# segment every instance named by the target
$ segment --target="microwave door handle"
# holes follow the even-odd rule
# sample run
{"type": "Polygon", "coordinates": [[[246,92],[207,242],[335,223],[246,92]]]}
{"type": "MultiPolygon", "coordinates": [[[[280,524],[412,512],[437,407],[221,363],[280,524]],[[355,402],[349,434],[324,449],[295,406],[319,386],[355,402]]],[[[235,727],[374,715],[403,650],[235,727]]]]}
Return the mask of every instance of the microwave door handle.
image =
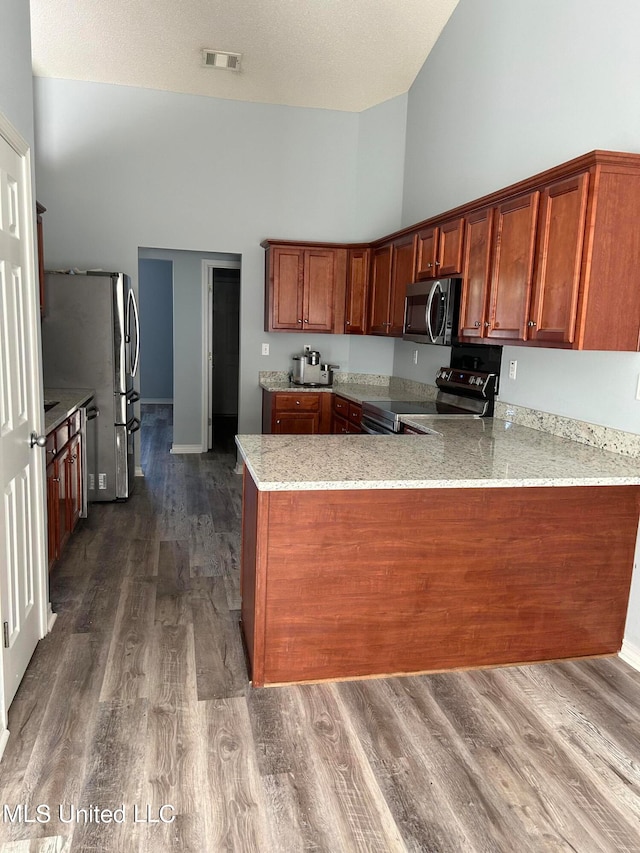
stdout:
{"type": "Polygon", "coordinates": [[[425,310],[425,322],[426,330],[431,342],[436,343],[431,324],[431,310],[433,301],[436,293],[436,289],[440,286],[438,281],[435,281],[430,290],[425,310]]]}

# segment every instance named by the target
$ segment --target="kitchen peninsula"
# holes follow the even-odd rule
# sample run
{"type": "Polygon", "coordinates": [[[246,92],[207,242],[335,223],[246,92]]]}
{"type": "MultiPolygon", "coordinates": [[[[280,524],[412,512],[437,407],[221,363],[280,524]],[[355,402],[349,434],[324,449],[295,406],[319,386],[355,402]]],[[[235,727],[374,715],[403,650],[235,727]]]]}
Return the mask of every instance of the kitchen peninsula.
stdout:
{"type": "Polygon", "coordinates": [[[430,434],[399,436],[237,436],[244,463],[242,570],[242,621],[254,686],[506,664],[615,653],[622,643],[640,506],[640,463],[636,460],[496,419],[412,423],[432,430],[430,434]]]}

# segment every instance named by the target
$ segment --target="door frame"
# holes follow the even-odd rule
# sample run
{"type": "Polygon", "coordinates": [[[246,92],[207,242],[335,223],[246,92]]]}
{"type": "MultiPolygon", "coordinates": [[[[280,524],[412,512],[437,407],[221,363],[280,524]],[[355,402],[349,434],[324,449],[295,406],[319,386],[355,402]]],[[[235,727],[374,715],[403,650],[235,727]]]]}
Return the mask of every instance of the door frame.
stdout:
{"type": "Polygon", "coordinates": [[[213,287],[212,278],[214,269],[234,269],[241,270],[241,260],[222,260],[202,259],[202,401],[201,408],[202,412],[201,431],[201,452],[207,452],[212,442],[213,397],[211,392],[213,376],[213,287]]]}
{"type": "MultiPolygon", "coordinates": [[[[25,176],[25,207],[33,213],[27,217],[25,239],[27,250],[27,260],[25,271],[32,290],[32,296],[27,319],[35,346],[34,363],[38,365],[39,374],[37,382],[29,384],[30,408],[33,418],[33,430],[43,435],[44,423],[42,372],[42,355],[38,299],[35,230],[35,205],[31,149],[28,143],[5,116],[0,111],[0,134],[23,161],[25,176]]],[[[41,483],[40,495],[34,496],[35,504],[32,508],[32,518],[37,528],[34,538],[35,556],[38,567],[35,578],[34,598],[38,616],[38,635],[41,640],[51,629],[56,617],[52,612],[49,600],[48,568],[46,530],[46,479],[44,454],[36,451],[33,462],[35,469],[35,480],[41,483]]],[[[0,665],[0,759],[9,737],[7,708],[5,702],[3,667],[0,665]]]]}

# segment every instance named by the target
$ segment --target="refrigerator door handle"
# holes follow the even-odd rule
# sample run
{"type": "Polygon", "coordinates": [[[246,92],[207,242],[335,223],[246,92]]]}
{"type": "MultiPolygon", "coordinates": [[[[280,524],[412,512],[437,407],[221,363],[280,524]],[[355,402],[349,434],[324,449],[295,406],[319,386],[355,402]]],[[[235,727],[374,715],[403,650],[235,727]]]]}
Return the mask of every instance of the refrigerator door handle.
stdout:
{"type": "Polygon", "coordinates": [[[127,423],[126,427],[129,434],[133,434],[139,430],[141,426],[140,420],[136,416],[127,423]]]}
{"type": "Polygon", "coordinates": [[[133,290],[129,290],[128,299],[128,308],[127,335],[129,339],[130,350],[131,348],[131,328],[130,326],[132,314],[135,325],[135,351],[133,355],[131,367],[131,376],[135,377],[137,372],[139,361],[140,339],[140,330],[137,304],[133,290]]]}
{"type": "Polygon", "coordinates": [[[132,390],[127,393],[127,403],[130,404],[137,402],[141,399],[141,395],[138,391],[132,390]]]}

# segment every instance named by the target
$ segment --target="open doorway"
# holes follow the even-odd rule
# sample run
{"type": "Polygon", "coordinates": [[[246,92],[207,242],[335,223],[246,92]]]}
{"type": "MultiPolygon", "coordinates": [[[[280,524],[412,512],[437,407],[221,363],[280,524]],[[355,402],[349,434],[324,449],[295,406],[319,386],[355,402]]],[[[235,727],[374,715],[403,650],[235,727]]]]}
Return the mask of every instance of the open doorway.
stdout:
{"type": "Polygon", "coordinates": [[[203,372],[204,383],[203,392],[203,433],[206,437],[207,450],[219,450],[226,452],[233,449],[233,444],[238,425],[239,355],[240,261],[218,262],[203,261],[203,312],[206,368],[203,372]]]}

